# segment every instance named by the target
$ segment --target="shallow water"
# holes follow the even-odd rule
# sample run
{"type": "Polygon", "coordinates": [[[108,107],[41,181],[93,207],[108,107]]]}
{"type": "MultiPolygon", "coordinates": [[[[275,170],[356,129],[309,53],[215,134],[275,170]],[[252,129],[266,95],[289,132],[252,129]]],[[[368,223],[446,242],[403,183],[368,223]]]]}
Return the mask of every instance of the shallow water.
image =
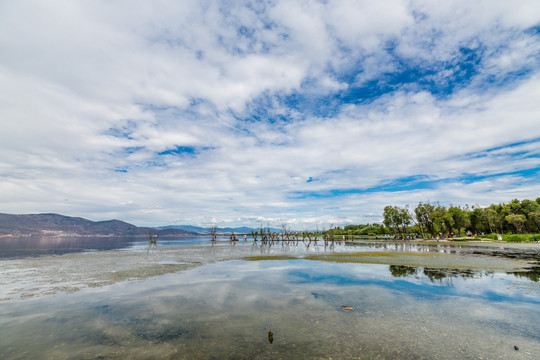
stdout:
{"type": "MultiPolygon", "coordinates": [[[[399,250],[406,256],[412,253],[443,253],[442,257],[459,257],[464,264],[484,264],[490,261],[518,261],[500,256],[504,249],[496,248],[423,246],[414,244],[353,245],[341,243],[329,248],[320,243],[309,248],[301,244],[215,243],[205,242],[198,245],[177,246],[170,244],[151,250],[138,245],[118,250],[0,261],[3,281],[8,277],[28,281],[29,286],[46,286],[55,273],[60,277],[54,286],[69,286],[81,281],[78,291],[38,292],[31,298],[9,296],[3,285],[0,292],[0,359],[38,358],[65,359],[106,358],[275,359],[340,359],[344,358],[387,359],[538,359],[540,353],[540,284],[532,279],[494,268],[464,267],[411,266],[399,264],[399,250]],[[165,268],[164,272],[114,280],[95,287],[85,286],[84,276],[108,278],[104,272],[139,269],[149,263],[152,270],[165,268]],[[370,252],[387,252],[394,256],[383,258],[398,264],[381,264],[346,262],[351,258],[370,252]],[[347,255],[338,261],[320,261],[316,256],[347,255]],[[273,342],[268,341],[271,330],[273,342]]],[[[433,266],[442,258],[429,256],[433,266]]],[[[537,248],[520,249],[534,255],[537,248]]]]}
{"type": "MultiPolygon", "coordinates": [[[[97,251],[146,247],[149,243],[145,237],[65,237],[43,236],[33,236],[31,237],[10,237],[0,238],[0,259],[7,259],[33,257],[48,255],[57,255],[89,251],[97,251]]],[[[185,236],[187,237],[166,238],[160,239],[160,244],[172,246],[185,246],[204,243],[208,242],[207,237],[199,236],[185,236]]]]}

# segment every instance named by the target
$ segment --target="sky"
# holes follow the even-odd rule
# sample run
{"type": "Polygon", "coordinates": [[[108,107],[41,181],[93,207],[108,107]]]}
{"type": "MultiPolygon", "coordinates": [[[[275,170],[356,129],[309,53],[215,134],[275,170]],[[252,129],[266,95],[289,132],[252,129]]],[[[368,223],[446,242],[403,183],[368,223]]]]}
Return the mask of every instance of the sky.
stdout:
{"type": "Polygon", "coordinates": [[[119,219],[141,226],[190,225],[250,226],[287,224],[294,229],[380,222],[385,205],[411,206],[428,201],[444,205],[481,206],[540,196],[540,2],[536,0],[370,1],[280,1],[21,1],[0,1],[0,213],[57,213],[96,220],[119,219]]]}

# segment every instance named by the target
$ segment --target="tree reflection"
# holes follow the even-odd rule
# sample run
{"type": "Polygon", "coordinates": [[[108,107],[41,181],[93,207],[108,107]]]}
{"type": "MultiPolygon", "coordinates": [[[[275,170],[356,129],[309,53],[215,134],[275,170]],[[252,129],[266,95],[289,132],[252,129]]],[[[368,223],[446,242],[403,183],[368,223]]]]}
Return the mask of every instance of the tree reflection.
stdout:
{"type": "Polygon", "coordinates": [[[540,266],[534,266],[536,267],[532,267],[525,271],[521,271],[509,272],[508,273],[513,275],[517,277],[523,277],[528,279],[534,282],[539,282],[540,280],[540,266]]]}
{"type": "MultiPolygon", "coordinates": [[[[494,271],[484,271],[472,269],[456,268],[437,268],[419,267],[399,265],[390,265],[389,270],[393,277],[401,278],[414,276],[414,277],[418,278],[422,275],[428,278],[432,283],[439,282],[441,285],[452,286],[452,280],[459,277],[464,279],[477,277],[481,277],[485,275],[492,275],[494,271]]],[[[524,274],[521,276],[529,276],[524,274]]]]}
{"type": "Polygon", "coordinates": [[[64,237],[30,236],[32,237],[10,238],[5,238],[0,241],[0,259],[35,257],[45,255],[58,255],[70,253],[79,252],[86,250],[113,250],[127,247],[139,239],[132,237],[70,237],[68,236],[64,237]]]}
{"type": "Polygon", "coordinates": [[[482,273],[481,271],[476,271],[472,269],[445,268],[424,268],[423,271],[424,275],[430,279],[433,282],[437,280],[442,280],[448,278],[455,278],[459,277],[464,278],[472,278],[476,275],[481,277],[482,273]]]}
{"type": "Polygon", "coordinates": [[[389,268],[390,272],[392,276],[400,278],[401,277],[407,277],[416,275],[419,269],[420,268],[410,266],[398,265],[390,265],[389,268]]]}

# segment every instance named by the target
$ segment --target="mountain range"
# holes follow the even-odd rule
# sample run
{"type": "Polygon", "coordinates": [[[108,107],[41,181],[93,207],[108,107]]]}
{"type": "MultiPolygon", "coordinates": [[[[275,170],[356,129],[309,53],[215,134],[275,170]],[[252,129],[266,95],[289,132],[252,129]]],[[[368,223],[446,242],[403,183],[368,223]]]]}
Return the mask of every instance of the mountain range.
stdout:
{"type": "Polygon", "coordinates": [[[39,214],[17,215],[6,214],[0,213],[0,236],[29,236],[33,235],[44,236],[146,236],[150,233],[162,236],[172,236],[195,235],[198,233],[192,231],[175,228],[159,228],[139,227],[120,220],[93,221],[78,217],[73,217],[56,214],[39,214]]]}
{"type": "MultiPolygon", "coordinates": [[[[29,236],[33,235],[44,236],[146,236],[150,233],[162,236],[175,236],[208,234],[208,228],[189,225],[174,225],[158,227],[139,227],[129,223],[119,220],[93,221],[79,217],[73,217],[50,213],[17,215],[0,213],[0,236],[29,236]]],[[[229,227],[217,228],[217,234],[228,234],[232,233],[243,234],[250,234],[253,228],[245,227],[229,227]]],[[[270,228],[270,232],[280,232],[280,229],[274,228],[270,228]]]]}

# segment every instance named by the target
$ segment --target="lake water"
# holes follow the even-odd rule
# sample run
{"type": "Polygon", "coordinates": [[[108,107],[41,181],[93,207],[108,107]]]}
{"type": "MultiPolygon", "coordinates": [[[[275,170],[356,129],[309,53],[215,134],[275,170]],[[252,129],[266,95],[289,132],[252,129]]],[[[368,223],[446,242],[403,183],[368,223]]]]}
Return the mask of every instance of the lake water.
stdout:
{"type": "MultiPolygon", "coordinates": [[[[58,255],[76,252],[100,250],[108,250],[134,248],[146,247],[148,243],[146,238],[136,237],[43,237],[36,236],[32,237],[12,238],[0,238],[0,259],[17,258],[46,255],[58,255]]],[[[160,240],[160,244],[164,245],[179,246],[208,243],[208,238],[201,236],[192,236],[194,237],[171,238],[164,238],[160,240]]]]}
{"type": "Polygon", "coordinates": [[[516,271],[497,267],[538,260],[539,248],[514,246],[504,249],[498,246],[438,245],[367,243],[306,244],[302,243],[275,244],[218,242],[214,244],[204,238],[162,240],[157,248],[150,248],[142,241],[127,241],[116,248],[90,252],[92,246],[66,253],[64,247],[54,255],[10,256],[0,260],[0,359],[83,359],[106,358],[152,359],[159,358],[184,359],[540,359],[540,285],[533,271],[516,271]],[[107,278],[105,272],[135,271],[127,265],[134,263],[138,269],[146,264],[159,275],[107,278]],[[404,265],[402,259],[407,257],[434,262],[463,261],[459,267],[416,266],[404,265]],[[364,263],[380,259],[388,263],[364,263]],[[180,264],[185,267],[161,270],[180,264]],[[105,281],[96,285],[94,277],[105,281]],[[80,278],[93,278],[87,284],[80,278]]]}

